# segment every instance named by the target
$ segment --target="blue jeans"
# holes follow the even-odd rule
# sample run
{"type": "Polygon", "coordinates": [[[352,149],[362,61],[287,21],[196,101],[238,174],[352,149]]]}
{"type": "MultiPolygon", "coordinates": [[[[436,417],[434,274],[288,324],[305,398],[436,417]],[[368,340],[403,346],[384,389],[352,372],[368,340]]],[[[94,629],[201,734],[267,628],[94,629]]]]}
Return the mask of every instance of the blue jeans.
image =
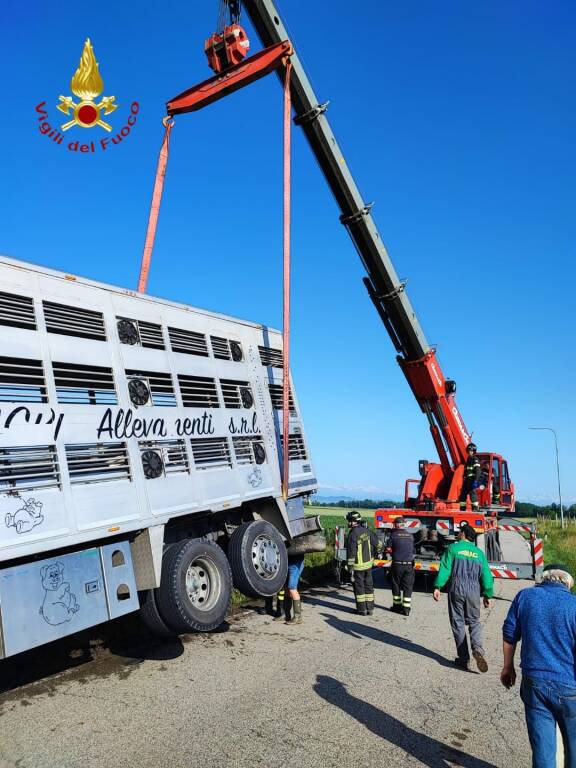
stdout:
{"type": "Polygon", "coordinates": [[[297,590],[299,581],[304,567],[304,556],[296,558],[291,558],[288,565],[287,584],[287,588],[290,590],[297,590]]]}
{"type": "Polygon", "coordinates": [[[558,683],[536,680],[523,677],[520,692],[525,708],[525,714],[529,738],[532,749],[532,768],[556,768],[556,724],[558,724],[563,738],[565,757],[565,768],[576,768],[576,688],[569,688],[558,683]]]}

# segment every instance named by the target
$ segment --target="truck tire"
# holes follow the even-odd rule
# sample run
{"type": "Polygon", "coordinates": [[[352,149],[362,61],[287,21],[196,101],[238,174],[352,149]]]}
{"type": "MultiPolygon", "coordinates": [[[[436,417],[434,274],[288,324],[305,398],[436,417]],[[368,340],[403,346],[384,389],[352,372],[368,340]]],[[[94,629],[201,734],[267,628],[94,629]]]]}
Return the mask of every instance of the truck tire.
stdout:
{"type": "Polygon", "coordinates": [[[288,557],[285,545],[277,529],[269,522],[259,520],[245,523],[234,530],[230,538],[228,553],[235,586],[244,594],[251,597],[272,597],[285,586],[288,564],[288,557]]]}
{"type": "Polygon", "coordinates": [[[170,629],[161,617],[156,602],[154,589],[142,592],[140,612],[140,617],[142,622],[151,633],[157,637],[164,638],[174,637],[177,633],[170,629]]]}
{"type": "Polygon", "coordinates": [[[223,551],[217,544],[201,539],[187,539],[172,545],[163,555],[161,583],[154,595],[160,616],[166,625],[177,634],[193,631],[206,632],[216,629],[223,622],[231,607],[232,595],[232,576],[229,564],[223,551]]]}

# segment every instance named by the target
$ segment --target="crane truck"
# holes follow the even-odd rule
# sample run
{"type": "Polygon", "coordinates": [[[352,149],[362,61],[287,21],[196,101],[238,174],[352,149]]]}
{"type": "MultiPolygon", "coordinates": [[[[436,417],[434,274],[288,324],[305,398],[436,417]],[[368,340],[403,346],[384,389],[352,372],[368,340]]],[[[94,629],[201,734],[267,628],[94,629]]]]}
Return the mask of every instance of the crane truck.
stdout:
{"type": "MultiPolygon", "coordinates": [[[[328,102],[321,102],[314,91],[296,51],[291,54],[291,95],[295,112],[294,123],[302,128],[312,151],[340,209],[340,221],[349,234],[367,273],[363,281],[369,296],[392,342],[400,368],[427,421],[439,461],[419,460],[418,478],[405,480],[404,504],[400,508],[378,509],[375,514],[375,527],[384,533],[392,528],[395,517],[403,516],[414,534],[419,568],[435,570],[444,548],[455,539],[458,527],[464,521],[472,525],[477,532],[484,534],[487,553],[491,561],[498,561],[501,556],[498,540],[498,515],[514,513],[515,497],[507,462],[498,452],[484,451],[478,453],[482,468],[482,483],[477,492],[479,507],[472,509],[469,500],[463,510],[460,503],[468,445],[472,439],[456,403],[456,382],[443,374],[435,349],[428,343],[408,296],[405,282],[399,279],[372,215],[372,204],[365,201],[359,191],[327,118],[328,102]]],[[[269,49],[288,39],[288,33],[273,0],[244,0],[243,5],[263,45],[269,49]]],[[[238,24],[240,3],[228,3],[231,14],[230,24],[238,24]]],[[[276,71],[282,83],[286,75],[280,66],[276,71]]]]}

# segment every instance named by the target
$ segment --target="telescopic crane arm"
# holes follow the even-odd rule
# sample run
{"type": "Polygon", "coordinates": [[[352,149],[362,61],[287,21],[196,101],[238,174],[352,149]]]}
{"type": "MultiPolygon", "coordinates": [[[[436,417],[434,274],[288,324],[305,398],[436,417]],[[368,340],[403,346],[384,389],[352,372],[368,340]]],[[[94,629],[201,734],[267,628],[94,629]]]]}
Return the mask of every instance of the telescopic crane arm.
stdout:
{"type": "MultiPolygon", "coordinates": [[[[368,273],[373,297],[381,308],[380,312],[397,350],[406,359],[421,359],[429,350],[429,346],[404,289],[404,284],[400,282],[370,213],[371,205],[365,203],[350,172],[325,114],[328,103],[320,104],[296,52],[292,56],[292,99],[296,114],[294,122],[302,127],[341,211],[341,221],[347,228],[368,273]]],[[[244,6],[264,46],[268,47],[290,38],[272,0],[244,0],[244,6]]],[[[279,71],[279,78],[283,79],[283,72],[279,71]]]]}
{"type": "MultiPolygon", "coordinates": [[[[296,113],[294,122],[301,126],[341,211],[340,220],[346,227],[368,274],[364,279],[368,292],[390,336],[398,355],[398,361],[421,408],[427,417],[444,475],[448,476],[466,460],[466,446],[470,438],[454,400],[455,384],[444,378],[433,349],[428,344],[405,290],[405,285],[398,277],[371,214],[371,205],[364,201],[352,176],[325,114],[328,104],[318,100],[296,52],[291,57],[292,67],[291,84],[292,100],[296,113]]],[[[263,45],[267,48],[290,38],[273,0],[243,0],[243,4],[263,45]]],[[[281,67],[277,74],[283,82],[284,72],[281,67]]]]}

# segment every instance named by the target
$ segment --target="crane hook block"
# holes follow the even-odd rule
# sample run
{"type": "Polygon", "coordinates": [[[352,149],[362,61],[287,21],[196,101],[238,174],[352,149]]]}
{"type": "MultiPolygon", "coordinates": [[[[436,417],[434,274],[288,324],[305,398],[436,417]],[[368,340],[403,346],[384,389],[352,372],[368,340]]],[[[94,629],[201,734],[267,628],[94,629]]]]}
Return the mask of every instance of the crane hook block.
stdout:
{"type": "Polygon", "coordinates": [[[248,52],[250,47],[250,43],[246,33],[242,26],[238,24],[232,24],[224,27],[223,32],[216,32],[209,37],[205,42],[205,51],[210,68],[217,74],[221,73],[233,66],[238,64],[244,59],[248,52]]]}

